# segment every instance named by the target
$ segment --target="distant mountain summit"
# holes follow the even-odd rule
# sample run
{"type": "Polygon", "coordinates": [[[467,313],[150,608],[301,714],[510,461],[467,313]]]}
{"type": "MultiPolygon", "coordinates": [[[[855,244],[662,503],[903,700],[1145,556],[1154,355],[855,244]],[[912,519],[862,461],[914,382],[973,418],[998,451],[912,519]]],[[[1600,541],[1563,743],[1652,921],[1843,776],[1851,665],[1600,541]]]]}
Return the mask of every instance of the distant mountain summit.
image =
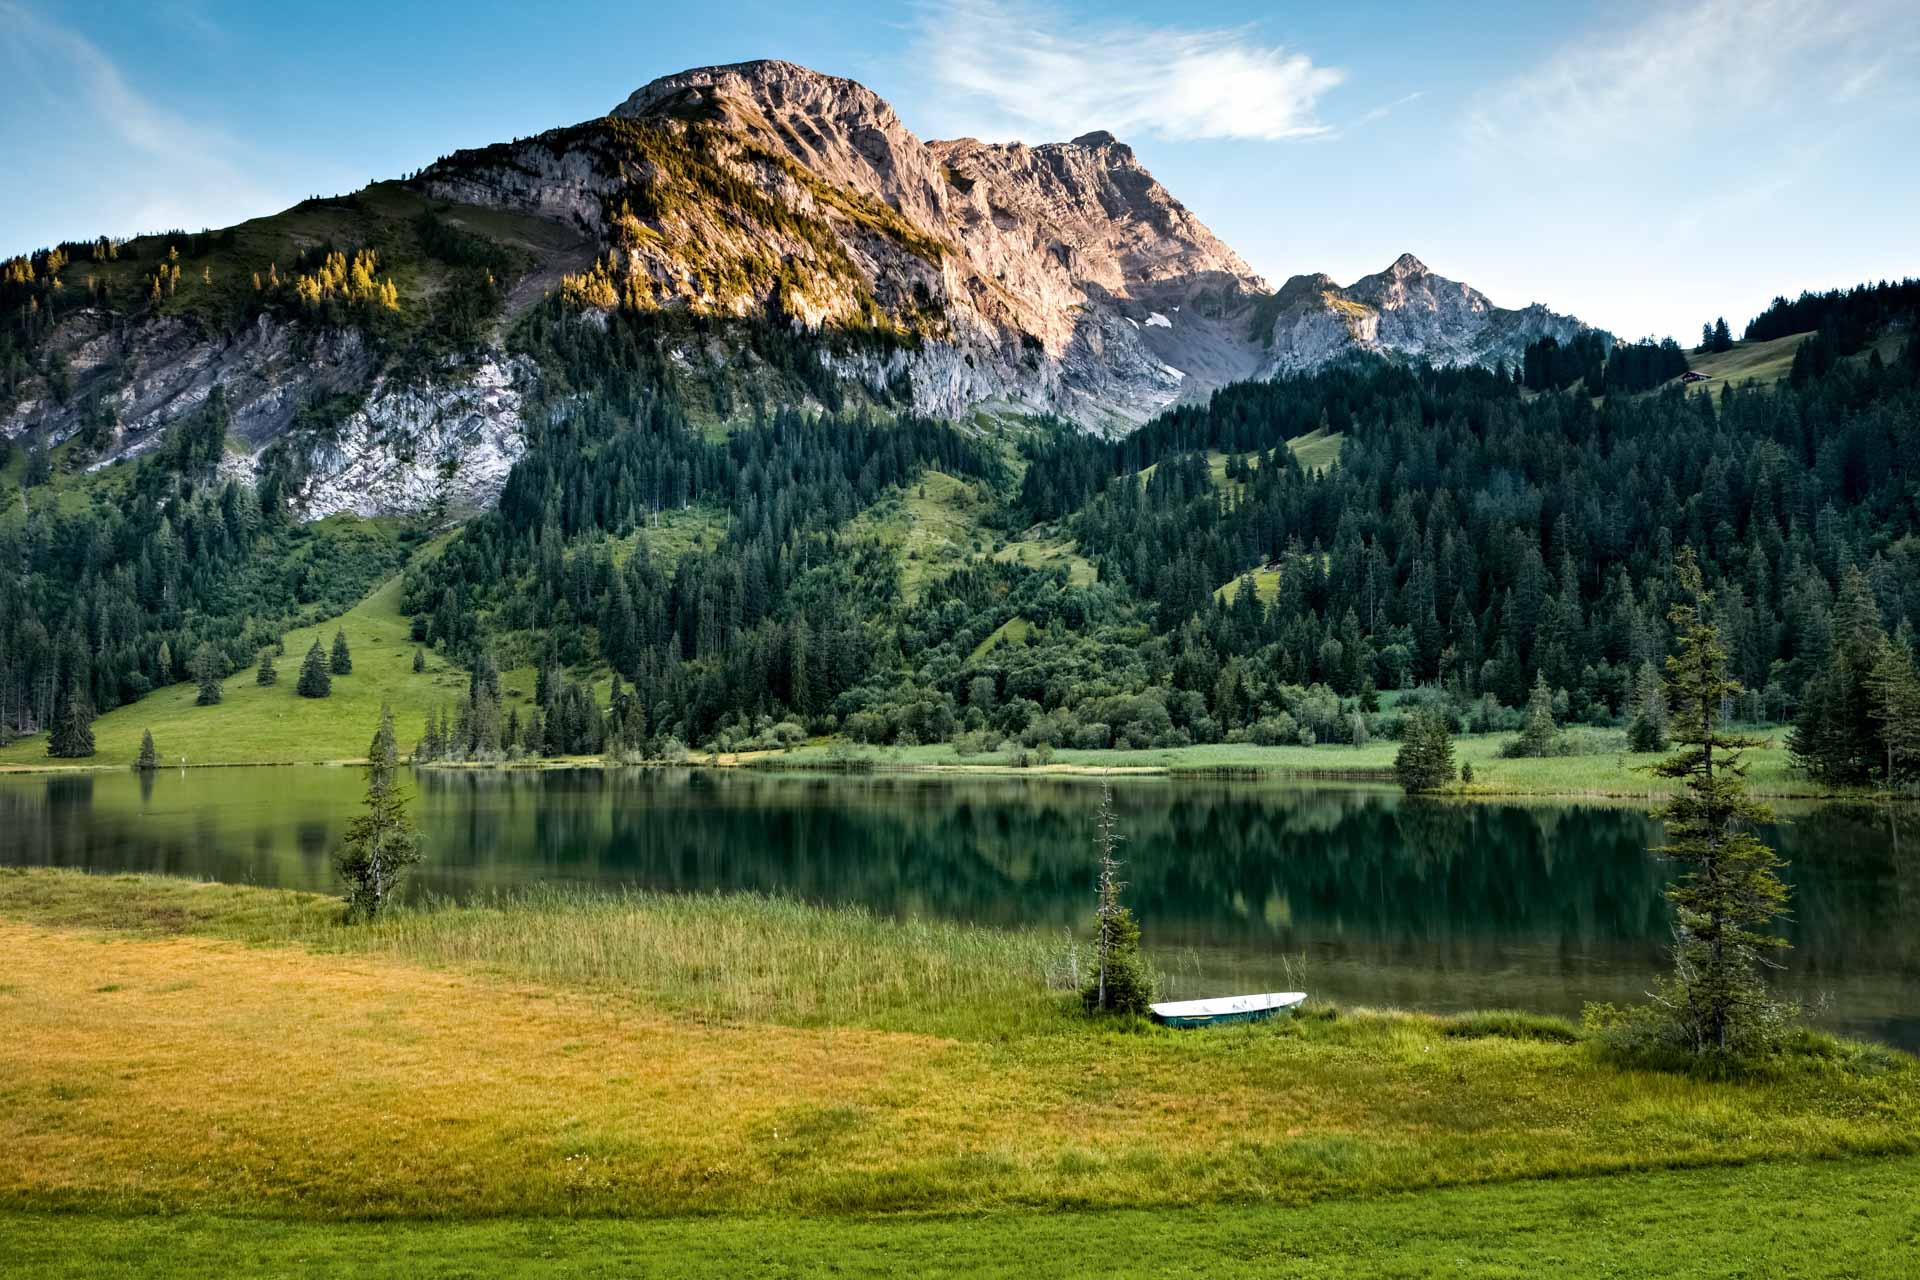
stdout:
{"type": "Polygon", "coordinates": [[[1564,341],[1589,326],[1537,304],[1518,310],[1500,308],[1472,286],[1434,274],[1414,254],[1404,253],[1385,269],[1342,288],[1324,274],[1291,277],[1265,308],[1257,336],[1266,350],[1259,376],[1268,377],[1308,371],[1330,361],[1359,353],[1423,360],[1436,365],[1518,365],[1526,345],[1549,335],[1564,341]]]}

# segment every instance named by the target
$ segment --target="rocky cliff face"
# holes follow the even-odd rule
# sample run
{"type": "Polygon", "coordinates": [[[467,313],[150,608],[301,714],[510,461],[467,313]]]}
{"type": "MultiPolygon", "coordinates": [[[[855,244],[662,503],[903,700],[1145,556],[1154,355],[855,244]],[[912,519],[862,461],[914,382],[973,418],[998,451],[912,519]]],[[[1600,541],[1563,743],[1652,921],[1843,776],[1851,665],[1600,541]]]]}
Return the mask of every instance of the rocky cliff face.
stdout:
{"type": "MultiPolygon", "coordinates": [[[[231,469],[245,474],[317,404],[327,405],[326,430],[297,436],[306,511],[378,513],[478,506],[491,500],[521,448],[522,413],[541,370],[506,351],[513,316],[556,290],[582,322],[684,311],[787,328],[813,344],[812,357],[880,402],[956,419],[983,409],[1054,413],[1095,431],[1118,432],[1232,381],[1302,372],[1358,352],[1452,364],[1516,361],[1527,341],[1584,327],[1539,306],[1505,311],[1468,286],[1436,276],[1410,255],[1344,288],[1322,275],[1292,277],[1276,293],[1150,175],[1127,145],[1102,131],[1043,146],[920,140],[865,86],[781,61],[695,69],[649,83],[601,119],[445,158],[415,178],[246,225],[233,259],[195,258],[183,283],[178,265],[141,266],[101,285],[102,305],[65,310],[44,331],[37,376],[0,405],[0,433],[54,443],[81,435],[103,461],[144,450],[219,385],[233,413],[231,469]],[[261,267],[284,270],[336,244],[343,220],[369,243],[395,244],[435,217],[512,246],[513,273],[499,284],[506,315],[452,357],[412,362],[403,377],[353,312],[314,313],[262,293],[261,267]],[[145,297],[156,269],[173,280],[146,308],[112,300],[145,297]],[[206,306],[174,306],[194,295],[196,273],[206,278],[206,306]]],[[[419,332],[473,263],[471,248],[429,243],[421,229],[416,294],[402,299],[419,332]]],[[[725,370],[734,365],[711,325],[670,355],[679,367],[725,370]]],[[[170,257],[173,246],[156,242],[139,261],[170,257]]]]}
{"type": "Polygon", "coordinates": [[[1258,277],[1150,176],[1128,147],[1103,133],[1038,147],[918,139],[882,99],[855,82],[771,61],[690,70],[646,85],[603,120],[543,135],[521,144],[450,156],[423,177],[429,191],[444,198],[572,219],[602,241],[609,287],[600,300],[639,310],[679,307],[726,315],[779,313],[808,328],[877,331],[898,339],[892,353],[842,352],[828,357],[842,371],[875,380],[910,375],[916,410],[955,417],[983,404],[1057,413],[1098,430],[1133,426],[1181,395],[1251,374],[1258,362],[1225,317],[1242,314],[1264,288],[1258,277]]]}
{"type": "Polygon", "coordinates": [[[1274,320],[1259,334],[1266,349],[1259,376],[1272,377],[1312,370],[1327,362],[1360,353],[1416,359],[1436,365],[1516,365],[1528,344],[1548,335],[1564,341],[1588,327],[1572,317],[1553,313],[1537,303],[1519,310],[1500,309],[1473,287],[1434,274],[1412,254],[1403,254],[1385,270],[1342,288],[1326,275],[1297,276],[1289,280],[1268,305],[1274,320]]]}

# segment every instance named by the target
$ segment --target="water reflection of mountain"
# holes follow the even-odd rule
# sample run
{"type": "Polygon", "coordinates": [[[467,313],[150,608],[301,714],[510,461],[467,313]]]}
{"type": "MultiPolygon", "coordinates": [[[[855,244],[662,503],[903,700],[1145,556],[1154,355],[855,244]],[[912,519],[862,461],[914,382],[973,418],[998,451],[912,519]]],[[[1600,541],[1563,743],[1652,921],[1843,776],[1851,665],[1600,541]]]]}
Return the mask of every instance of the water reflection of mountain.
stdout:
{"type": "MultiPolygon", "coordinates": [[[[1669,928],[1662,867],[1645,852],[1657,828],[1636,808],[1536,804],[1472,805],[1407,800],[1383,791],[1131,779],[1116,787],[1130,897],[1162,949],[1192,952],[1209,971],[1286,952],[1309,952],[1322,966],[1367,965],[1407,974],[1501,971],[1537,984],[1561,975],[1616,971],[1630,984],[1659,967],[1669,928]]],[[[683,890],[754,890],[995,924],[1070,927],[1084,923],[1097,783],[1071,779],[767,775],[681,771],[431,772],[416,777],[416,808],[431,851],[420,885],[461,895],[547,878],[683,890]]],[[[328,884],[328,856],[356,805],[362,780],[354,769],[238,769],[126,775],[0,779],[0,816],[12,861],[156,870],[307,888],[328,884]]],[[[1897,852],[1882,815],[1826,807],[1766,833],[1788,859],[1795,892],[1791,973],[1804,990],[1865,980],[1920,994],[1920,855],[1897,852]]],[[[1898,1008],[1898,991],[1873,1003],[1898,1008]]]]}

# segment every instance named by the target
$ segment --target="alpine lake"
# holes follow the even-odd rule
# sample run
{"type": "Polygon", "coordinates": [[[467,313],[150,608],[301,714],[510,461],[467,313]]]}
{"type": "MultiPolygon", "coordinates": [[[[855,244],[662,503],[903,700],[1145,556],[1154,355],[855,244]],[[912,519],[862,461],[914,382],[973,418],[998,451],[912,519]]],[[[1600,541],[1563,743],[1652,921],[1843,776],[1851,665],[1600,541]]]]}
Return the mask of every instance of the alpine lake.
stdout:
{"type": "MultiPolygon", "coordinates": [[[[1441,1011],[1509,1007],[1576,1016],[1587,1001],[1637,1001],[1666,966],[1672,918],[1662,890],[1673,869],[1648,852],[1660,835],[1645,806],[1565,801],[1458,802],[1405,799],[1390,788],[1127,776],[1111,784],[1123,842],[1125,899],[1139,918],[1167,1000],[1291,988],[1345,1004],[1441,1011]]],[[[1098,778],[654,769],[414,770],[407,779],[426,852],[409,892],[470,900],[541,882],[693,892],[745,892],[1058,934],[1063,957],[1089,933],[1098,778]]],[[[362,770],[306,766],[0,776],[0,863],[148,872],[306,890],[333,889],[332,854],[360,803],[362,770]]],[[[1870,806],[1784,806],[1764,838],[1782,853],[1793,896],[1775,988],[1802,1001],[1813,1024],[1920,1052],[1920,818],[1870,806]]]]}

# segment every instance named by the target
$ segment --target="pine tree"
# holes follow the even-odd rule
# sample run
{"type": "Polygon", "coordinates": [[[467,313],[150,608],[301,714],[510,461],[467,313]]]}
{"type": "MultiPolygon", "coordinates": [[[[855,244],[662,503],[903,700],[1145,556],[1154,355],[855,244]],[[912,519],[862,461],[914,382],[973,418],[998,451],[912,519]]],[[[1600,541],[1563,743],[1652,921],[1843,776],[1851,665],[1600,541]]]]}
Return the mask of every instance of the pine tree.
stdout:
{"type": "Polygon", "coordinates": [[[256,684],[260,686],[271,686],[277,683],[277,669],[274,663],[274,650],[269,646],[261,651],[256,672],[256,684]]]}
{"type": "Polygon", "coordinates": [[[330,670],[332,675],[345,675],[352,673],[352,663],[346,638],[343,629],[337,629],[332,644],[330,662],[330,670]]]}
{"type": "Polygon", "coordinates": [[[372,920],[390,904],[404,870],[421,859],[419,838],[396,782],[398,761],[391,707],[383,705],[380,724],[370,745],[367,790],[363,801],[365,812],[349,824],[344,844],[336,857],[336,867],[347,884],[346,903],[348,919],[372,920]]]}
{"type": "Polygon", "coordinates": [[[1745,1053],[1767,1047],[1789,1011],[1771,999],[1759,973],[1763,952],[1786,947],[1784,940],[1764,930],[1783,910],[1789,893],[1777,874],[1781,861],[1752,831],[1773,820],[1769,809],[1748,797],[1740,752],[1761,743],[1716,729],[1721,703],[1741,689],[1727,674],[1727,655],[1717,628],[1708,620],[1713,601],[1690,549],[1678,559],[1676,577],[1684,596],[1669,612],[1679,651],[1668,659],[1667,689],[1674,713],[1673,736],[1680,750],[1654,767],[1657,774],[1682,781],[1682,790],[1659,811],[1668,841],[1654,851],[1687,868],[1667,894],[1676,911],[1675,976],[1655,998],[1672,1019],[1681,1043],[1696,1053],[1745,1053]]]}
{"type": "Polygon", "coordinates": [[[1630,683],[1628,737],[1630,750],[1638,754],[1665,751],[1669,744],[1669,713],[1664,686],[1652,662],[1648,660],[1636,671],[1630,683]]]}
{"type": "Polygon", "coordinates": [[[1410,793],[1435,792],[1451,783],[1455,776],[1451,731],[1445,719],[1440,714],[1416,711],[1408,715],[1402,726],[1401,740],[1394,764],[1396,776],[1403,790],[1410,793]]]}
{"type": "Polygon", "coordinates": [[[1913,777],[1920,764],[1920,674],[1916,674],[1912,652],[1903,639],[1896,638],[1884,644],[1868,679],[1873,716],[1879,727],[1885,760],[1884,785],[1891,790],[1897,781],[1913,777]]]}
{"type": "Polygon", "coordinates": [[[1516,740],[1506,746],[1504,754],[1514,757],[1543,757],[1558,754],[1561,742],[1560,733],[1553,712],[1553,696],[1547,684],[1544,672],[1538,673],[1530,694],[1528,710],[1522,731],[1516,740]]]}
{"type": "Polygon", "coordinates": [[[417,674],[426,671],[426,662],[423,649],[417,646],[412,659],[412,671],[417,674]]]}
{"type": "Polygon", "coordinates": [[[94,736],[91,727],[94,716],[93,706],[84,687],[75,679],[70,678],[56,697],[47,751],[48,756],[56,758],[90,758],[95,752],[94,736]]]}
{"type": "Polygon", "coordinates": [[[1121,865],[1116,856],[1121,838],[1108,786],[1097,816],[1097,841],[1100,851],[1097,867],[1096,933],[1094,951],[1081,997],[1088,1011],[1145,1014],[1153,996],[1153,977],[1140,950],[1141,932],[1129,909],[1120,902],[1120,893],[1126,884],[1117,878],[1121,865]]]}
{"type": "Polygon", "coordinates": [[[199,685],[195,705],[204,706],[218,705],[222,700],[222,663],[217,652],[210,643],[203,642],[196,650],[189,669],[199,685]]]}
{"type": "Polygon", "coordinates": [[[1731,350],[1734,345],[1729,326],[1722,316],[1715,322],[1712,333],[1712,351],[1716,353],[1723,353],[1731,350]]]}
{"type": "Polygon", "coordinates": [[[1801,709],[1787,743],[1795,763],[1819,781],[1851,785],[1868,784],[1881,773],[1885,756],[1879,719],[1875,715],[1871,677],[1888,644],[1872,589],[1864,572],[1851,565],[1843,573],[1830,624],[1831,640],[1826,662],[1806,684],[1802,692],[1801,709]]]}
{"type": "Polygon", "coordinates": [[[158,769],[158,758],[155,744],[150,729],[143,730],[143,737],[135,765],[136,770],[145,772],[158,769]]]}
{"type": "Polygon", "coordinates": [[[302,697],[321,698],[329,696],[331,691],[331,679],[328,669],[326,657],[316,637],[304,659],[295,691],[302,697]]]}

